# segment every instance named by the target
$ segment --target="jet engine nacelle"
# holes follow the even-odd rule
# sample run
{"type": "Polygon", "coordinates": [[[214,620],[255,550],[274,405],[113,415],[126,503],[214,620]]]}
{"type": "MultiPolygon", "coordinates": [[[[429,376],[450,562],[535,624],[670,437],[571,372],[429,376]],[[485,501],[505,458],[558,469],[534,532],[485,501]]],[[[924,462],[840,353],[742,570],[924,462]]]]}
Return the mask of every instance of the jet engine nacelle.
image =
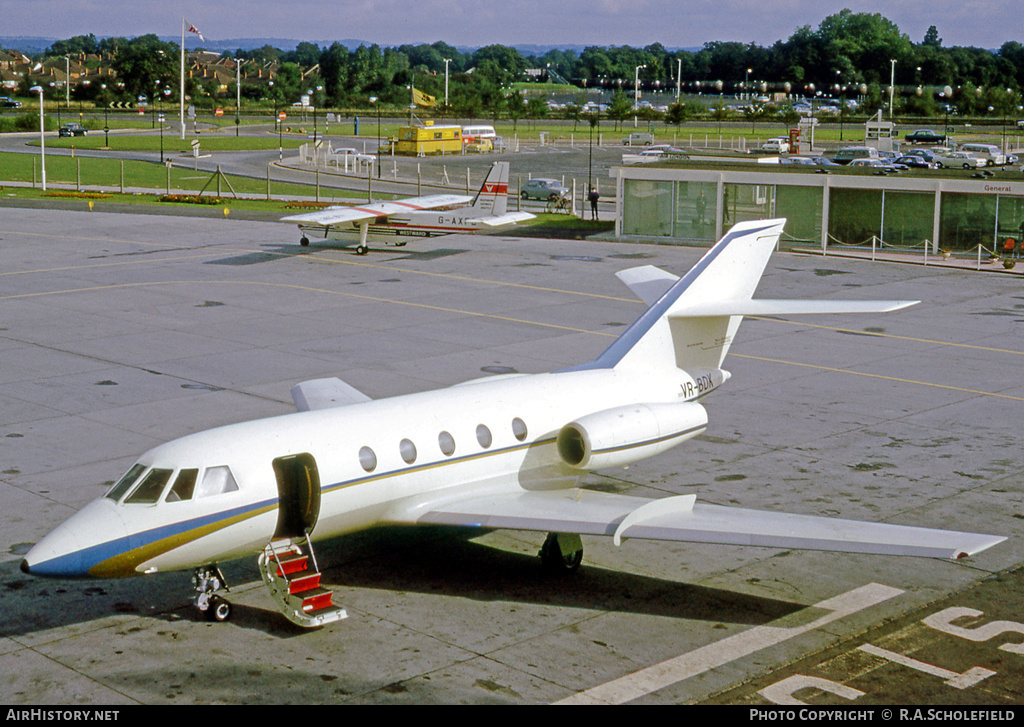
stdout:
{"type": "Polygon", "coordinates": [[[634,404],[606,410],[584,416],[564,426],[557,436],[557,449],[563,461],[574,468],[589,470],[623,466],[659,454],[703,432],[708,422],[706,409],[695,401],[671,404],[634,404]]]}

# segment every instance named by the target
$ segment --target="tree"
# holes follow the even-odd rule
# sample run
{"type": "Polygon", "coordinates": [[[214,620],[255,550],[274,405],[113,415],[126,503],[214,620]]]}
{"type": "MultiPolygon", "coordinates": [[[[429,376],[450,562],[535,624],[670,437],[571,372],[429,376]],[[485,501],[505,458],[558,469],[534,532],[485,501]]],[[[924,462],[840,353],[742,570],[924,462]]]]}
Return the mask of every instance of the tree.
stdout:
{"type": "Polygon", "coordinates": [[[923,42],[923,45],[937,48],[941,46],[942,42],[942,39],[938,37],[938,32],[935,25],[931,25],[926,32],[923,42]]]}
{"type": "Polygon", "coordinates": [[[111,66],[123,82],[125,89],[133,98],[143,95],[150,96],[159,85],[173,87],[179,76],[178,62],[179,48],[178,44],[160,41],[154,33],[135,38],[123,45],[118,47],[111,66]]]}

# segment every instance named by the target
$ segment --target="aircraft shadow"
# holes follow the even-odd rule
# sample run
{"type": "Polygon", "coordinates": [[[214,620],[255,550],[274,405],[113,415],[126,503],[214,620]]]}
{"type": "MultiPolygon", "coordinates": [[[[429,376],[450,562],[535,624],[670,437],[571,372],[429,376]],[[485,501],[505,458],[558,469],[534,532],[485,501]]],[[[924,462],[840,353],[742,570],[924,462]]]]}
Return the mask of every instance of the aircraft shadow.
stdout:
{"type": "MultiPolygon", "coordinates": [[[[587,565],[586,555],[579,572],[563,575],[548,573],[535,553],[512,553],[475,542],[481,529],[438,527],[383,527],[318,543],[315,552],[323,571],[322,584],[331,589],[357,588],[428,594],[480,601],[498,601],[657,616],[720,623],[763,625],[807,607],[802,604],[587,565]]],[[[194,594],[189,572],[166,573],[159,576],[102,580],[49,580],[21,574],[16,559],[0,563],[0,637],[16,637],[121,614],[151,617],[168,621],[201,619],[190,603],[194,594]]],[[[282,638],[297,636],[307,631],[290,623],[277,611],[269,595],[255,606],[238,603],[229,591],[225,596],[233,605],[232,624],[282,638]]],[[[263,590],[254,558],[222,564],[229,587],[263,590]]],[[[344,595],[339,593],[339,605],[344,606],[344,595]]],[[[544,538],[538,533],[537,549],[544,538]]]]}
{"type": "MultiPolygon", "coordinates": [[[[318,544],[317,556],[324,570],[322,581],[325,587],[378,589],[441,595],[483,601],[503,601],[660,616],[724,623],[762,625],[803,609],[807,605],[587,565],[586,553],[580,570],[570,574],[554,574],[545,569],[537,555],[508,552],[472,541],[482,533],[479,529],[437,527],[391,528],[377,529],[318,544]]],[[[537,550],[544,537],[538,533],[537,550]]]]}

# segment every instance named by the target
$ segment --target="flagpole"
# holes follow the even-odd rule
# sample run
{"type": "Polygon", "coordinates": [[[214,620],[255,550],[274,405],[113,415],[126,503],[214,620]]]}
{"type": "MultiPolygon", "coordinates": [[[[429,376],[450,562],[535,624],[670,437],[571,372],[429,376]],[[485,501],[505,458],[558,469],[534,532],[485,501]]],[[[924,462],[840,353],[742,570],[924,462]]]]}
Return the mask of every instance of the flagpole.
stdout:
{"type": "Polygon", "coordinates": [[[182,23],[181,41],[180,52],[180,106],[179,111],[180,137],[183,141],[185,134],[184,111],[185,81],[184,82],[185,55],[184,45],[185,41],[185,25],[186,21],[183,16],[182,23]]]}

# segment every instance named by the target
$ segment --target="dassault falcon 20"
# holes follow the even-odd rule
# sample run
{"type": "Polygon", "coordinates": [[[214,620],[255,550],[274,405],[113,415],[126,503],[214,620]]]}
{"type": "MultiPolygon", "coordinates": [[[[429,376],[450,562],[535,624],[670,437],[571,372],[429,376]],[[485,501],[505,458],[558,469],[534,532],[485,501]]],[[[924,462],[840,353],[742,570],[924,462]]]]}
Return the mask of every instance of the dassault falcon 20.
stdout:
{"type": "Polygon", "coordinates": [[[516,529],[549,533],[540,553],[542,562],[558,570],[575,570],[582,560],[582,535],[612,537],[616,545],[631,538],[954,558],[977,553],[1004,540],[998,536],[725,507],[696,502],[693,493],[652,500],[579,488],[580,478],[589,471],[623,466],[663,452],[705,431],[709,419],[701,400],[730,379],[722,364],[744,315],[892,312],[913,302],[755,299],[753,294],[785,223],[782,219],[738,223],[681,278],[652,266],[622,270],[617,276],[650,307],[595,360],[551,373],[497,376],[432,391],[373,401],[337,378],[310,380],[292,388],[297,413],[221,427],[178,439],[145,452],[120,481],[33,546],[21,564],[25,573],[54,577],[121,577],[191,568],[200,610],[213,619],[228,619],[232,606],[217,592],[226,586],[218,562],[257,556],[264,582],[285,616],[299,625],[316,626],[346,615],[320,583],[312,542],[376,526],[431,524],[516,529]]]}
{"type": "Polygon", "coordinates": [[[301,245],[308,246],[310,236],[341,241],[356,245],[357,254],[367,254],[369,240],[400,246],[405,244],[407,236],[428,237],[457,233],[470,233],[503,227],[535,218],[532,213],[507,211],[509,163],[500,161],[493,164],[476,197],[448,194],[431,195],[386,202],[372,202],[366,205],[329,207],[320,211],[284,217],[280,221],[297,223],[302,234],[301,245]]]}

